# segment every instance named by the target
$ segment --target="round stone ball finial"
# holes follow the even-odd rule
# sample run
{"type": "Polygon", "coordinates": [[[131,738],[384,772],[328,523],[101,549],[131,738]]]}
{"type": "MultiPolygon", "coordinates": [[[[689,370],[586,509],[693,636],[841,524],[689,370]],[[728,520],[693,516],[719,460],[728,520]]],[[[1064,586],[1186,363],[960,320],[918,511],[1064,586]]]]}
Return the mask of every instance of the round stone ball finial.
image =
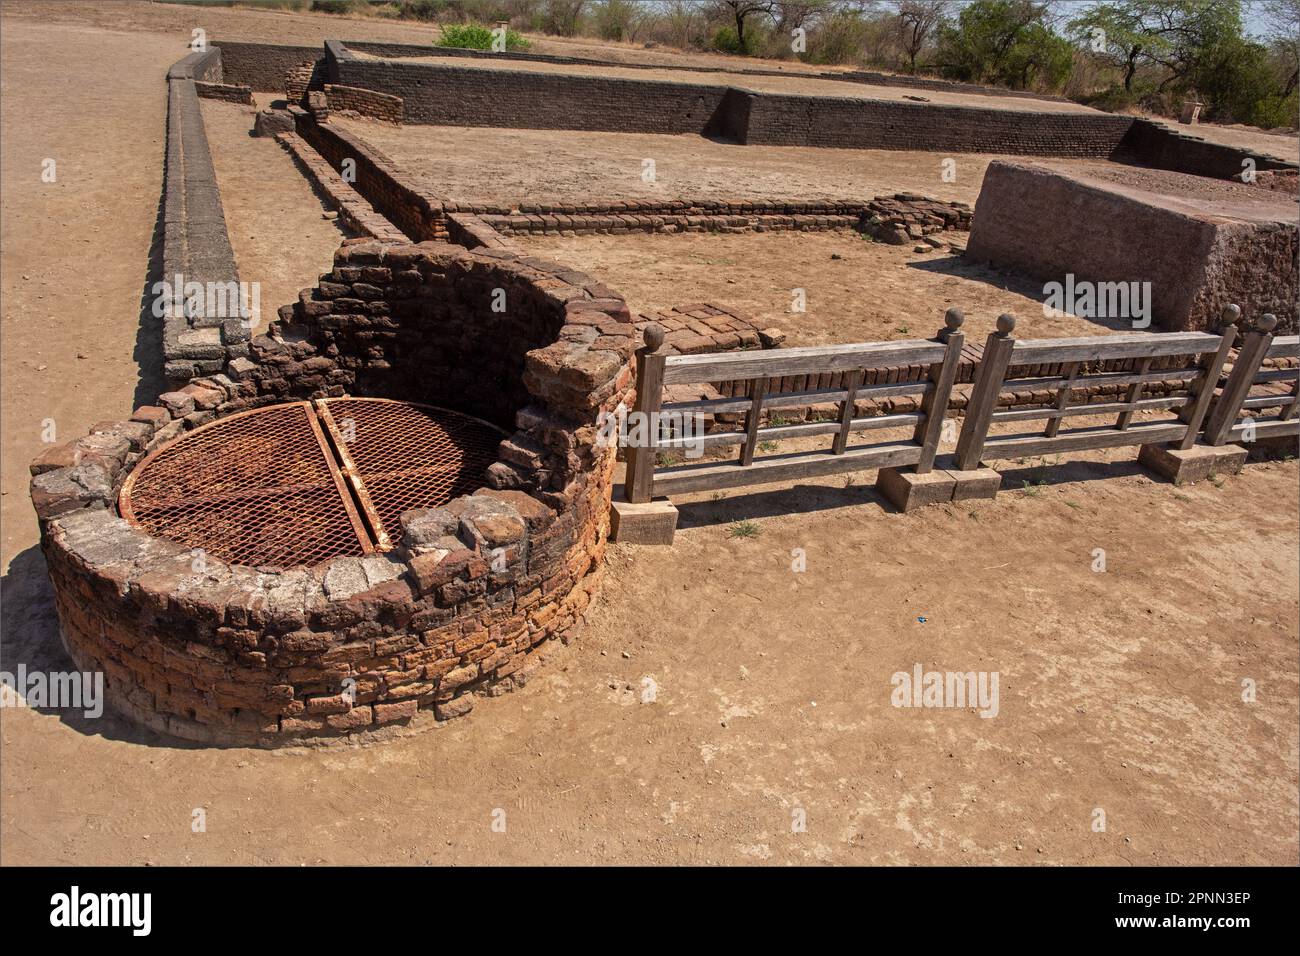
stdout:
{"type": "Polygon", "coordinates": [[[998,333],[1002,336],[1008,336],[1014,331],[1016,324],[1016,320],[1015,316],[1009,313],[1004,313],[996,319],[996,325],[998,333]]]}
{"type": "Polygon", "coordinates": [[[1262,333],[1270,333],[1276,326],[1278,321],[1275,315],[1267,313],[1259,317],[1256,323],[1257,330],[1262,333]]]}
{"type": "Polygon", "coordinates": [[[945,311],[944,320],[946,328],[951,332],[957,331],[963,324],[965,320],[964,312],[960,308],[952,307],[945,311]]]}
{"type": "Polygon", "coordinates": [[[650,322],[643,328],[643,337],[646,347],[652,352],[657,351],[663,343],[665,338],[665,331],[658,323],[650,322]]]}
{"type": "Polygon", "coordinates": [[[1225,327],[1229,325],[1235,325],[1239,324],[1241,316],[1241,310],[1239,306],[1235,304],[1228,304],[1223,308],[1220,318],[1220,326],[1225,327]]]}

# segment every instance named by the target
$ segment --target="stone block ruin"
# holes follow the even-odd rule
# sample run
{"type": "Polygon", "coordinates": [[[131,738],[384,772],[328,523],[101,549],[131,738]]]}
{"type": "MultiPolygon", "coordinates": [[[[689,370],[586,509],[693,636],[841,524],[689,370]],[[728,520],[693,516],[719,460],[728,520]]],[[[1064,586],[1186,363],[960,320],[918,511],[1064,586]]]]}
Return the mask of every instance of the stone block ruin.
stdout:
{"type": "MultiPolygon", "coordinates": [[[[175,307],[164,316],[160,346],[170,387],[154,400],[33,461],[32,491],[67,651],[80,669],[105,672],[110,706],[159,733],[207,744],[272,746],[440,722],[524,683],[589,604],[602,576],[617,450],[599,439],[601,416],[633,403],[633,357],[648,321],[661,325],[673,355],[782,347],[783,333],[719,304],[694,303],[635,319],[622,295],[582,271],[526,255],[511,238],[536,233],[553,235],[854,229],[885,243],[943,242],[941,234],[971,232],[970,255],[1035,276],[1130,277],[1137,262],[1153,284],[1156,325],[1199,329],[1225,297],[1294,320],[1296,240],[1294,198],[1241,186],[1221,195],[1168,195],[1170,180],[1109,178],[1043,166],[993,163],[976,208],[908,193],[846,199],[461,203],[329,121],[333,111],[395,123],[472,123],[566,129],[707,134],[742,143],[1003,152],[1047,157],[1146,158],[1173,177],[1216,175],[1240,162],[1238,150],[1181,146],[1177,135],[1134,117],[1067,111],[1025,93],[1017,111],[747,90],[743,70],[732,85],[531,73],[515,70],[441,65],[429,47],[327,41],[323,49],[221,41],[180,61],[170,70],[162,273],[224,284],[239,282],[198,98],[248,104],[254,93],[284,94],[286,102],[257,115],[255,131],[281,143],[353,232],[326,273],[260,335],[234,315],[213,319],[175,307]],[[1071,228],[1082,217],[1099,228],[1071,228]]],[[[826,78],[863,89],[897,79],[851,72],[826,78]]],[[[883,381],[919,382],[928,367],[879,370],[883,381]]],[[[801,377],[771,387],[792,392],[835,384],[801,377]]],[[[927,91],[989,93],[933,81],[927,91]]],[[[726,382],[710,385],[706,400],[734,395],[726,382]]],[[[973,348],[957,379],[967,382],[979,353],[973,348]]],[[[1261,170],[1291,168],[1260,157],[1261,170]]]]}

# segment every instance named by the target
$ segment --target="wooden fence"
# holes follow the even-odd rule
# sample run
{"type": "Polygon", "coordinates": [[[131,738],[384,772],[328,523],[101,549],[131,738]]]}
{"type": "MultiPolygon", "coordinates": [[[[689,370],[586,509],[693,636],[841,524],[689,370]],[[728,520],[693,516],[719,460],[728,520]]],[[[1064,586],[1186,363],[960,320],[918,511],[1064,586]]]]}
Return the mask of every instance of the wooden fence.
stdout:
{"type": "Polygon", "coordinates": [[[626,497],[632,503],[649,502],[653,496],[828,475],[848,471],[914,465],[919,474],[931,471],[964,341],[961,311],[952,309],[937,339],[736,353],[669,356],[658,354],[663,332],[653,324],[645,330],[646,347],[637,352],[637,411],[642,422],[656,422],[643,433],[650,438],[627,448],[626,497]],[[658,422],[666,416],[745,412],[746,430],[697,437],[663,437],[658,422]],[[663,385],[705,383],[725,380],[750,382],[748,396],[663,404],[663,385]],[[760,426],[764,409],[833,402],[840,404],[836,421],[760,426]],[[658,453],[739,444],[737,462],[715,461],[655,469],[658,453]],[[855,401],[905,395],[921,395],[919,412],[855,418],[855,401]],[[771,455],[754,460],[760,442],[828,435],[832,440],[828,450],[771,455]],[[791,376],[817,376],[827,373],[844,373],[844,387],[793,392],[769,391],[769,382],[791,376]],[[864,384],[867,370],[915,364],[931,366],[925,381],[896,384],[864,384]],[[856,433],[901,426],[913,427],[911,440],[852,446],[848,442],[856,433]]]}
{"type": "Polygon", "coordinates": [[[1264,368],[1265,360],[1283,358],[1300,359],[1300,336],[1293,335],[1274,338],[1272,331],[1276,324],[1275,316],[1263,315],[1254,331],[1248,332],[1234,362],[1232,371],[1209,417],[1204,436],[1206,444],[1218,446],[1245,438],[1265,439],[1300,435],[1300,370],[1295,367],[1264,368]],[[1276,384],[1292,382],[1289,393],[1275,391],[1276,384]],[[1274,409],[1275,415],[1262,417],[1253,412],[1274,409]],[[1256,389],[1264,385],[1263,394],[1256,389]],[[1249,420],[1242,420],[1245,412],[1249,420]]]}
{"type": "Polygon", "coordinates": [[[957,470],[974,470],[984,461],[1108,447],[1171,443],[1185,449],[1193,445],[1236,335],[1236,325],[1224,324],[1219,335],[1199,332],[1129,334],[1083,338],[1018,341],[1011,337],[1015,319],[1006,315],[998,319],[998,331],[989,336],[976,376],[958,443],[957,470]],[[998,409],[999,396],[1005,391],[1053,391],[1055,400],[1042,407],[998,409]],[[1110,403],[1074,402],[1075,392],[1096,386],[1128,386],[1124,400],[1110,403]],[[990,427],[996,423],[1047,419],[1040,434],[990,437],[990,427]],[[1148,382],[1187,382],[1187,395],[1143,399],[1142,393],[1148,382]],[[1115,425],[1062,430],[1062,422],[1069,417],[1117,414],[1115,425]],[[1008,368],[1061,364],[1060,376],[1008,378],[1008,368]],[[1178,420],[1131,424],[1135,411],[1177,410],[1178,420]],[[1114,371],[1103,370],[1121,360],[1131,360],[1131,368],[1114,371]],[[1175,367],[1154,369],[1160,360],[1175,367]]]}
{"type": "MultiPolygon", "coordinates": [[[[646,347],[637,352],[637,413],[656,424],[627,449],[626,498],[640,504],[656,496],[822,476],[848,471],[913,466],[919,475],[932,471],[963,348],[961,311],[951,309],[936,339],[686,356],[659,354],[664,334],[654,324],[645,328],[646,347]],[[678,416],[744,413],[745,430],[695,436],[660,428],[657,420],[679,421],[678,416]],[[748,382],[748,393],[737,397],[663,403],[664,385],[726,382],[748,382]],[[836,420],[762,426],[763,412],[818,403],[839,403],[836,420]],[[907,395],[921,396],[919,411],[857,418],[854,402],[907,395]],[[659,453],[739,445],[738,458],[656,467],[659,453]],[[828,449],[754,456],[761,443],[823,435],[830,437],[828,449]],[[866,383],[870,371],[909,365],[930,366],[922,381],[866,383]],[[830,372],[843,386],[781,393],[775,383],[790,376],[825,381],[830,372]],[[849,445],[858,433],[901,426],[913,428],[911,439],[849,445]]],[[[1299,337],[1272,338],[1273,318],[1267,315],[1245,337],[1221,394],[1214,396],[1237,337],[1238,308],[1227,307],[1218,332],[1144,333],[1078,338],[1016,341],[1014,316],[1002,315],[978,362],[957,445],[954,470],[971,471],[988,461],[1112,447],[1165,444],[1188,450],[1202,433],[1206,444],[1217,445],[1240,437],[1249,426],[1261,438],[1300,434],[1300,379],[1295,368],[1262,368],[1265,359],[1300,356],[1299,337]],[[1006,392],[1042,392],[1048,398],[1029,407],[1005,407],[1006,392]],[[1023,421],[1044,423],[1029,434],[994,434],[994,425],[1023,421]],[[1116,415],[1114,424],[1068,428],[1069,418],[1116,415]],[[1250,394],[1255,386],[1292,381],[1290,393],[1250,394]],[[1274,418],[1241,423],[1242,412],[1278,408],[1274,418]],[[1167,411],[1162,420],[1133,422],[1136,412],[1167,411]],[[1118,400],[1089,401],[1112,391],[1118,400]],[[1161,394],[1143,396],[1158,383],[1161,394]]]]}

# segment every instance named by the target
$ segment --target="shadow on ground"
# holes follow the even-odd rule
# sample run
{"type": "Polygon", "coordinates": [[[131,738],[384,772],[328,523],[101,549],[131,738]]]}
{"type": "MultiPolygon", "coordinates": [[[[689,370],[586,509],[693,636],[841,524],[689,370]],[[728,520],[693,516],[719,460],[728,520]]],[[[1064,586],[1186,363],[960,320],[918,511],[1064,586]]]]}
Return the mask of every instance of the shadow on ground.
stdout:
{"type": "MultiPolygon", "coordinates": [[[[795,514],[807,514],[871,504],[883,512],[897,513],[898,509],[874,489],[874,477],[869,474],[852,475],[852,483],[840,487],[802,484],[775,490],[746,492],[716,499],[678,503],[678,529],[726,525],[741,521],[795,514]]],[[[1110,462],[1084,461],[1063,461],[1049,459],[1023,463],[994,461],[993,465],[1002,475],[1001,493],[1151,474],[1134,460],[1110,462]]]]}
{"type": "MultiPolygon", "coordinates": [[[[61,642],[53,592],[44,558],[38,546],[32,546],[15,556],[0,581],[0,669],[7,675],[18,675],[20,664],[26,673],[68,673],[76,670],[76,666],[68,656],[61,642]]],[[[79,734],[150,746],[185,747],[198,746],[164,738],[130,723],[106,708],[98,717],[86,716],[84,708],[42,707],[30,707],[36,713],[56,718],[79,734]]]]}
{"type": "MultiPolygon", "coordinates": [[[[984,265],[975,263],[961,255],[951,255],[944,257],[909,261],[906,267],[936,274],[952,276],[978,282],[1041,301],[1045,299],[1042,282],[1017,274],[1004,274],[984,265]]],[[[1109,331],[1116,332],[1135,332],[1131,320],[1126,318],[1095,318],[1083,316],[1081,318],[1109,331]]],[[[1044,317],[1040,313],[1036,315],[1019,313],[1016,318],[1022,322],[1040,320],[1044,317]]],[[[1032,336],[1031,326],[1022,325],[1018,334],[1027,337],[1032,336]]]]}
{"type": "Polygon", "coordinates": [[[160,195],[144,285],[141,293],[139,319],[133,356],[138,368],[138,378],[133,399],[133,407],[154,404],[159,394],[166,390],[162,349],[163,320],[154,315],[153,307],[156,297],[153,291],[154,285],[163,279],[164,209],[164,197],[160,195]]]}

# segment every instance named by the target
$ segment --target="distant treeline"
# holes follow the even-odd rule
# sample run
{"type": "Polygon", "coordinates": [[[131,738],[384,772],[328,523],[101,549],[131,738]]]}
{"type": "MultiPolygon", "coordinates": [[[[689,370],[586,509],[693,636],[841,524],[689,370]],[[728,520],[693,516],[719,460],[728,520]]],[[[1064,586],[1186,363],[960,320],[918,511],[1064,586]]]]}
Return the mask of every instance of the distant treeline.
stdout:
{"type": "Polygon", "coordinates": [[[1177,115],[1189,97],[1202,102],[1206,119],[1275,128],[1299,125],[1300,0],[1250,0],[1263,35],[1254,38],[1245,31],[1243,0],[1101,0],[1093,5],[1051,0],[601,0],[243,0],[245,5],[458,24],[489,25],[506,20],[517,31],[729,53],[757,58],[798,59],[812,63],[934,75],[968,82],[1061,94],[1106,109],[1177,115]]]}

